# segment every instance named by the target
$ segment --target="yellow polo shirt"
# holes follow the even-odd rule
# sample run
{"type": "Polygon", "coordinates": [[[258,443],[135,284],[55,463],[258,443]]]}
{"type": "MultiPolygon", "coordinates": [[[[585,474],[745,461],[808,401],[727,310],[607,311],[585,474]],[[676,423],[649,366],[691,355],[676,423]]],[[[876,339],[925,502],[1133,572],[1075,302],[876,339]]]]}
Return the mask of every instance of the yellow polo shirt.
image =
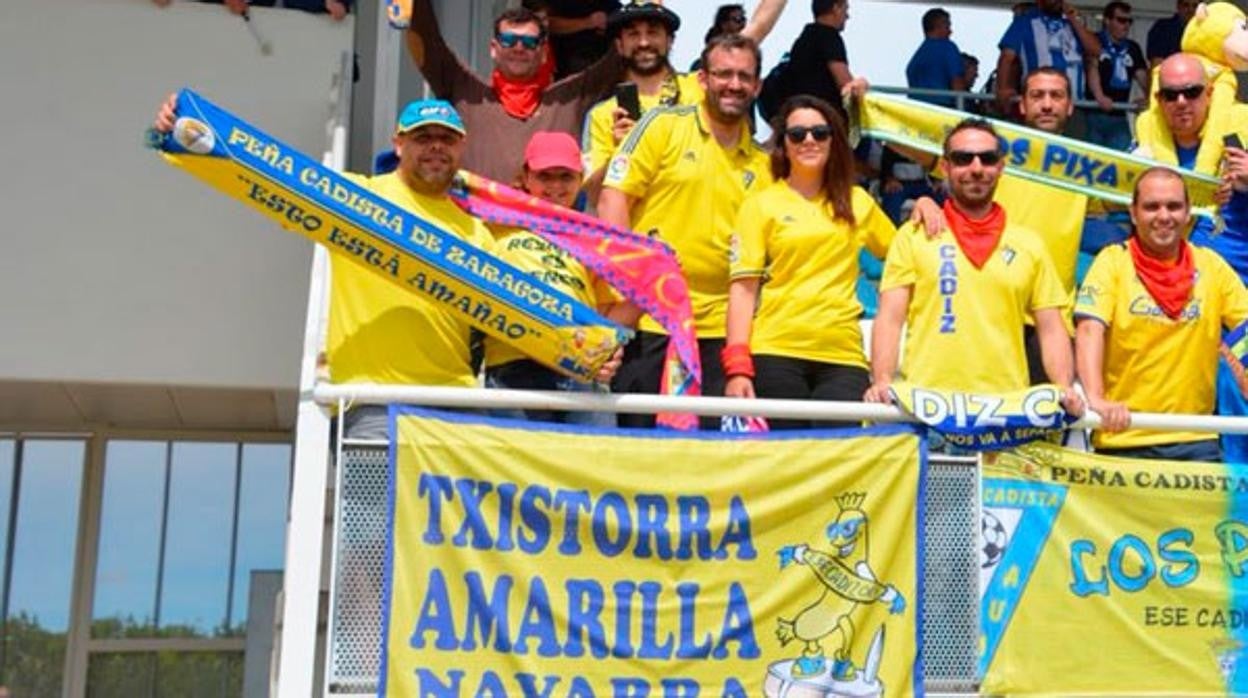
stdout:
{"type": "Polygon", "coordinates": [[[1074,298],[1076,271],[1081,237],[1089,201],[1088,196],[1036,183],[1008,174],[1002,174],[993,199],[1006,210],[1007,222],[1035,231],[1050,256],[1057,275],[1069,297],[1074,298]]]}
{"type": "MultiPolygon", "coordinates": [[[[1104,248],[1092,263],[1076,300],[1075,318],[1100,322],[1106,326],[1103,366],[1105,398],[1125,404],[1132,411],[1163,413],[1212,414],[1215,404],[1216,376],[1222,328],[1232,328],[1248,318],[1248,292],[1233,269],[1213,250],[1191,246],[1197,275],[1191,299],[1178,320],[1166,316],[1137,277],[1131,255],[1124,242],[1104,248]]],[[[1108,448],[1123,448],[1218,438],[1216,434],[1193,432],[1166,432],[1130,429],[1117,433],[1095,432],[1094,446],[1108,448]]]]}
{"type": "MultiPolygon", "coordinates": [[[[362,267],[331,256],[331,294],[327,348],[332,382],[471,386],[475,384],[469,356],[469,326],[430,300],[403,290],[362,267]]],[[[446,197],[432,197],[412,191],[396,173],[373,177],[350,176],[352,181],[480,248],[490,250],[494,241],[482,222],[468,215],[446,197]]]]}
{"type": "MultiPolygon", "coordinates": [[[[772,182],[768,153],[755,143],[743,122],[738,142],[728,148],[720,146],[710,131],[701,105],[651,109],[610,159],[603,186],[615,188],[634,198],[630,224],[635,233],[657,236],[673,248],[689,285],[696,330],[700,337],[720,338],[724,337],[729,273],[729,240],[739,207],[747,193],[761,189],[772,182]]],[[[643,317],[639,329],[662,334],[664,330],[649,317],[643,317]]]]}
{"type": "MultiPolygon", "coordinates": [[[[596,104],[587,114],[582,132],[581,145],[585,177],[589,177],[606,165],[617,146],[614,140],[613,131],[614,120],[613,113],[617,106],[617,99],[613,96],[596,104]]],[[[643,116],[666,99],[669,106],[682,105],[698,105],[704,98],[704,93],[697,79],[697,73],[676,73],[666,82],[660,93],[652,95],[639,94],[639,102],[643,116]]]]}
{"type": "Polygon", "coordinates": [[[856,296],[860,249],[864,246],[879,258],[885,257],[897,229],[865,190],[853,186],[851,200],[855,221],[852,225],[834,217],[824,195],[809,201],[783,181],[778,181],[746,198],[739,211],[733,235],[730,268],[731,279],[764,276],[750,339],[751,352],[867,368],[859,319],[863,310],[856,296]]]}
{"type": "MultiPolygon", "coordinates": [[[[529,230],[513,227],[496,227],[491,229],[494,233],[496,242],[494,251],[499,257],[544,283],[591,308],[597,308],[613,301],[616,297],[611,287],[587,269],[570,253],[529,230]]],[[[486,367],[493,367],[517,360],[528,358],[523,352],[500,340],[487,336],[484,342],[486,367]]]]}
{"type": "Polygon", "coordinates": [[[965,257],[948,229],[930,240],[920,226],[908,223],[899,230],[888,253],[880,286],[881,292],[904,286],[912,286],[902,371],[906,380],[929,388],[1001,394],[1029,387],[1023,340],[1024,319],[1035,310],[1050,308],[1066,309],[1068,301],[1048,256],[1031,230],[1008,223],[997,246],[983,266],[978,269],[965,257]]]}

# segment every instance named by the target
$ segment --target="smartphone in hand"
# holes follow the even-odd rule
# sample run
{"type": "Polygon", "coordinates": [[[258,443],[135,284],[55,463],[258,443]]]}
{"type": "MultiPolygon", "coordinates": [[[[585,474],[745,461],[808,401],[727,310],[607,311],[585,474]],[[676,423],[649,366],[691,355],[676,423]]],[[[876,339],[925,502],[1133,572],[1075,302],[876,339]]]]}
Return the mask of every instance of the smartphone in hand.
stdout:
{"type": "Polygon", "coordinates": [[[1224,135],[1223,139],[1224,147],[1243,150],[1244,146],[1241,140],[1237,134],[1232,133],[1224,135]]]}
{"type": "Polygon", "coordinates": [[[620,82],[615,89],[615,96],[618,107],[625,110],[631,120],[636,121],[640,119],[641,112],[638,89],[636,83],[630,82],[620,82]]]}

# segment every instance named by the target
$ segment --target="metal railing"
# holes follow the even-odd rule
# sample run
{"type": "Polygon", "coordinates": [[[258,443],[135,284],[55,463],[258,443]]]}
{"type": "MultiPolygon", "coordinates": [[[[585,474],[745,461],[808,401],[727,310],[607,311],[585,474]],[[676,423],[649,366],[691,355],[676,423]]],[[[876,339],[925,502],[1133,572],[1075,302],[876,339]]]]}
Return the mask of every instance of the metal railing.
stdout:
{"type": "MultiPolygon", "coordinates": [[[[858,420],[885,423],[918,422],[914,417],[895,406],[857,402],[669,396],[636,394],[604,394],[446,387],[361,384],[338,385],[320,382],[312,391],[312,397],[322,405],[331,405],[341,401],[348,405],[404,403],[441,407],[462,407],[486,409],[508,408],[627,413],[686,412],[702,416],[751,415],[780,418],[845,421],[858,420]]],[[[1194,431],[1231,434],[1248,434],[1248,417],[1131,412],[1132,428],[1166,431],[1194,431]]],[[[1083,418],[1071,425],[1071,429],[1095,429],[1101,425],[1100,417],[1089,411],[1083,418]]]]}
{"type": "MultiPolygon", "coordinates": [[[[388,455],[385,443],[338,439],[337,469],[326,668],[326,695],[338,697],[374,695],[381,662],[382,587],[386,544],[388,455]]],[[[924,533],[925,616],[922,622],[926,687],[932,695],[968,695],[977,691],[978,583],[979,550],[976,546],[976,527],[979,523],[978,459],[934,454],[929,457],[928,478],[923,489],[928,516],[924,533]]],[[[916,420],[895,406],[863,403],[618,394],[614,395],[541,391],[319,383],[309,396],[321,405],[335,405],[340,413],[353,405],[398,403],[477,409],[537,409],[637,413],[676,411],[707,415],[751,414],[769,417],[901,423],[916,420]]],[[[1248,418],[1134,413],[1132,426],[1169,431],[1193,430],[1248,434],[1248,418]]],[[[1090,413],[1073,428],[1095,428],[1100,418],[1090,413]]]]}

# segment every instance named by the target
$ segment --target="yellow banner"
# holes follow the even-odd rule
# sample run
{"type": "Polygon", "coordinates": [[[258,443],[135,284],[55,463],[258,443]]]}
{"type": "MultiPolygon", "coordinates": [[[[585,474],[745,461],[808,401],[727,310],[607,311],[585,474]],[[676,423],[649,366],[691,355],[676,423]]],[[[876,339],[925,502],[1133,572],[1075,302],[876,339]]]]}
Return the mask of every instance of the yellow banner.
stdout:
{"type": "MultiPolygon", "coordinates": [[[[1077,140],[998,120],[989,120],[1001,138],[1006,155],[1006,171],[1021,178],[1121,204],[1129,204],[1136,178],[1150,167],[1169,165],[1077,140]]],[[[956,110],[872,91],[857,101],[858,107],[853,113],[855,127],[860,135],[902,145],[937,156],[942,154],[945,135],[959,122],[971,115],[956,110]]],[[[1185,170],[1180,172],[1187,185],[1193,208],[1210,216],[1217,208],[1213,198],[1219,183],[1217,178],[1185,170]]]]}
{"type": "Polygon", "coordinates": [[[856,696],[905,696],[922,693],[916,621],[922,612],[918,567],[924,513],[918,490],[925,467],[923,444],[913,430],[897,427],[784,435],[698,435],[578,430],[392,408],[392,497],[382,696],[856,696]]]}
{"type": "Polygon", "coordinates": [[[984,693],[1022,695],[1220,695],[1248,693],[1248,516],[1248,468],[1239,465],[1118,459],[1065,450],[1038,442],[1015,451],[984,455],[981,536],[981,667],[984,693]]]}

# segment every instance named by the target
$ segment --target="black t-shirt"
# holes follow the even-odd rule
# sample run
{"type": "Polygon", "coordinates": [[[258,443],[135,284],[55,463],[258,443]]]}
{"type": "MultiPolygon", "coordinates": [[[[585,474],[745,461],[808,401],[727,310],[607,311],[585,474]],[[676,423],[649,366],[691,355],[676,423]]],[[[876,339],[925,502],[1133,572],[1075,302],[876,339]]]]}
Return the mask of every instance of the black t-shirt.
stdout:
{"type": "Polygon", "coordinates": [[[1170,17],[1156,21],[1150,29],[1147,35],[1147,55],[1149,59],[1157,58],[1162,59],[1181,51],[1181,39],[1186,27],[1186,20],[1176,14],[1170,17]]]}
{"type": "MultiPolygon", "coordinates": [[[[594,30],[584,30],[568,34],[552,35],[550,39],[556,62],[556,79],[581,71],[604,55],[609,45],[605,32],[594,30]]],[[[620,9],[619,0],[525,0],[524,5],[532,10],[543,9],[549,16],[570,19],[582,19],[596,12],[604,12],[609,16],[620,9]]]]}
{"type": "Polygon", "coordinates": [[[792,94],[809,94],[827,100],[844,114],[840,98],[840,88],[828,68],[828,62],[841,62],[848,63],[845,45],[839,30],[821,23],[809,23],[791,47],[789,75],[792,80],[792,94]]]}
{"type": "Polygon", "coordinates": [[[1115,102],[1127,102],[1130,98],[1131,86],[1136,72],[1142,69],[1147,70],[1148,64],[1140,47],[1135,41],[1127,39],[1121,51],[1122,55],[1118,56],[1114,47],[1109,46],[1107,37],[1100,36],[1103,47],[1098,60],[1098,69],[1104,94],[1115,102]],[[1119,76],[1119,84],[1115,85],[1114,76],[1115,63],[1121,60],[1124,64],[1126,85],[1121,84],[1122,75],[1119,76]]]}

